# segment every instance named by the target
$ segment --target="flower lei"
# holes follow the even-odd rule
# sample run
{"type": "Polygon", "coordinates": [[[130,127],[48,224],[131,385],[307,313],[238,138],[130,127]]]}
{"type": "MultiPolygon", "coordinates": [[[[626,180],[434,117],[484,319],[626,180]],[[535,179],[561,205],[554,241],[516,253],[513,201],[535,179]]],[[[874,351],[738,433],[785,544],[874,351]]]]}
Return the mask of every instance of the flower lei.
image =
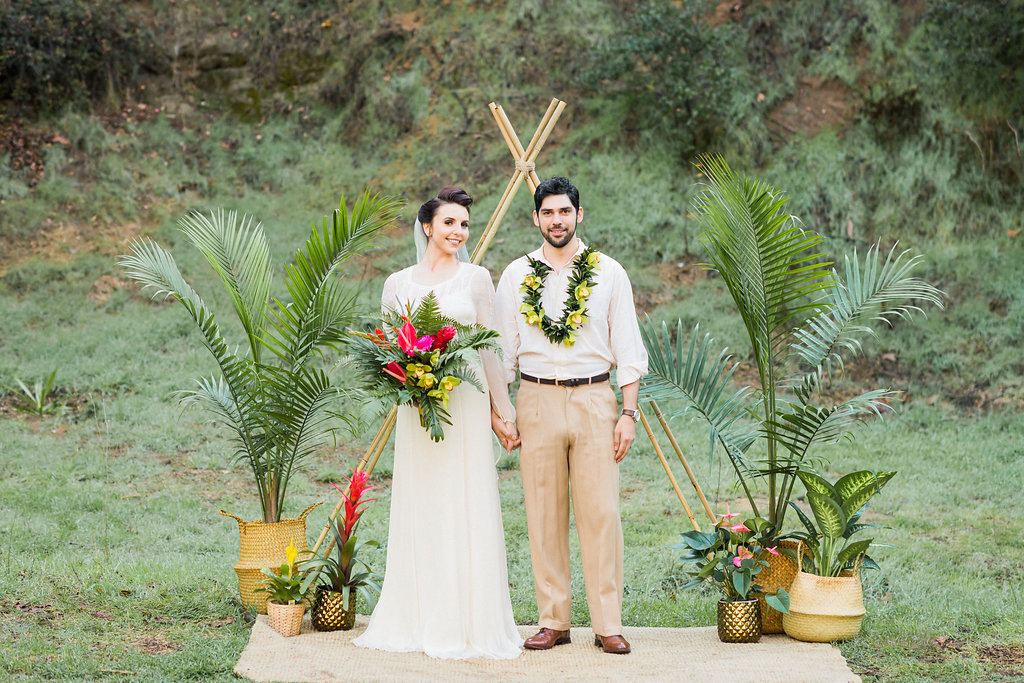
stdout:
{"type": "Polygon", "coordinates": [[[544,287],[544,280],[552,268],[540,261],[527,256],[532,272],[524,278],[519,291],[524,294],[522,303],[519,310],[523,315],[527,324],[537,326],[551,343],[573,347],[576,338],[576,334],[587,320],[587,300],[596,284],[594,274],[600,261],[600,253],[588,247],[573,260],[574,267],[567,290],[568,296],[561,318],[555,322],[544,311],[541,305],[541,297],[544,287]]]}

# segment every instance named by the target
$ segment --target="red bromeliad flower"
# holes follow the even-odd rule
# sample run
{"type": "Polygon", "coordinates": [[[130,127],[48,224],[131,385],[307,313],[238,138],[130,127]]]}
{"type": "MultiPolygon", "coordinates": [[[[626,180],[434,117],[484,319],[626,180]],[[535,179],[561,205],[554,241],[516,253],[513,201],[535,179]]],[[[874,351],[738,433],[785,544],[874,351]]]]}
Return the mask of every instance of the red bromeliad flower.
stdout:
{"type": "Polygon", "coordinates": [[[389,342],[384,332],[379,328],[375,328],[373,340],[376,345],[381,346],[387,346],[389,342]]]}
{"type": "Polygon", "coordinates": [[[368,485],[369,476],[364,470],[355,469],[351,477],[346,477],[350,484],[344,492],[337,484],[331,483],[342,495],[345,501],[343,514],[337,522],[344,542],[350,539],[361,516],[365,510],[364,506],[376,499],[361,499],[366,491],[381,487],[368,485]]]}
{"type": "Polygon", "coordinates": [[[443,352],[448,344],[456,335],[456,329],[451,326],[447,326],[438,330],[434,338],[433,343],[432,350],[439,350],[443,352]]]}
{"type": "Polygon", "coordinates": [[[408,380],[405,371],[397,362],[390,362],[382,369],[385,373],[392,376],[400,382],[405,384],[408,380]]]}

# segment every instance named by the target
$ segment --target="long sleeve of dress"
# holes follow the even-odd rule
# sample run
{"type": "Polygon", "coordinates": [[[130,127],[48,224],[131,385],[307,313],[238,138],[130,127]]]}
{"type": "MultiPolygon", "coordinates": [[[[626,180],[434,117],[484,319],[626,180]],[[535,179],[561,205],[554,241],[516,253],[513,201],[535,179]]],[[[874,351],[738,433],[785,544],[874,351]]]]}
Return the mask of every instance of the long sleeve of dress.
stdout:
{"type": "MultiPolygon", "coordinates": [[[[505,380],[505,372],[500,358],[495,352],[485,350],[480,353],[487,387],[489,391],[492,408],[503,420],[515,422],[515,410],[509,398],[508,385],[505,380]]],[[[473,274],[471,281],[471,293],[477,313],[477,323],[497,331],[497,317],[495,311],[495,291],[488,272],[485,268],[478,268],[473,274]]]]}

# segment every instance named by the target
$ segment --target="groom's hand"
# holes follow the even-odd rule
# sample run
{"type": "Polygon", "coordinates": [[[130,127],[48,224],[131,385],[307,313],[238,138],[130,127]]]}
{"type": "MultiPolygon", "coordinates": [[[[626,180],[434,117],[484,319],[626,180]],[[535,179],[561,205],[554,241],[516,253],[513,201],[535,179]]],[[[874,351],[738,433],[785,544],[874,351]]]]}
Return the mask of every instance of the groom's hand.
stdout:
{"type": "Polygon", "coordinates": [[[636,437],[636,432],[635,423],[631,417],[627,416],[621,416],[618,420],[614,432],[614,458],[616,463],[621,462],[629,450],[636,437]]]}

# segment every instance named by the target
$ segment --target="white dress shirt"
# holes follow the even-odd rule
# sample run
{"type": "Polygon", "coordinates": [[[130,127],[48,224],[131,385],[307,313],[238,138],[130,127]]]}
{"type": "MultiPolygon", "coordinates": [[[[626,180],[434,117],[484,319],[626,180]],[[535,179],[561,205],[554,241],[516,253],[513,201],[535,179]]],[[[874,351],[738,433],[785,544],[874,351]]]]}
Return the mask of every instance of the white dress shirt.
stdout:
{"type": "MultiPolygon", "coordinates": [[[[620,387],[634,382],[647,373],[648,358],[640,333],[628,275],[619,263],[602,252],[594,274],[595,284],[587,301],[587,321],[575,333],[576,338],[573,346],[552,343],[536,325],[528,325],[519,309],[524,298],[520,290],[523,280],[532,270],[525,255],[511,263],[503,272],[496,290],[497,328],[501,335],[506,379],[510,383],[514,380],[516,366],[522,372],[535,377],[559,380],[597,376],[615,366],[617,383],[620,387]]],[[[553,321],[561,318],[568,293],[568,286],[574,267],[571,260],[559,271],[552,268],[545,279],[541,302],[544,311],[553,321]]],[[[551,266],[541,247],[527,256],[551,266]]],[[[580,240],[576,256],[586,248],[580,240]]]]}

